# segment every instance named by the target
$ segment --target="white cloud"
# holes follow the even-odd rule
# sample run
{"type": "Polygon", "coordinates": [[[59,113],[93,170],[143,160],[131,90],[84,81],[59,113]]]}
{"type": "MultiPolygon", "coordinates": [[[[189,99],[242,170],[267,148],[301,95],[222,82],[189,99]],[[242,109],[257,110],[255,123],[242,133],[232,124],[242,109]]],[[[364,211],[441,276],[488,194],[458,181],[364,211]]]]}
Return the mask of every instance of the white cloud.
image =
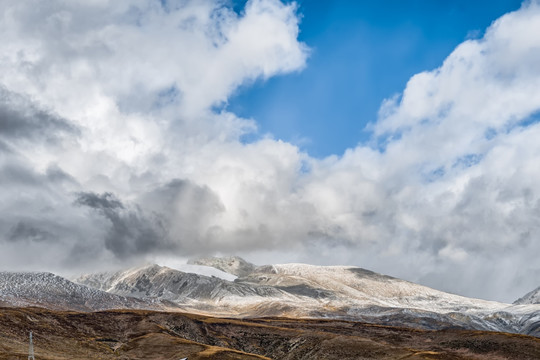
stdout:
{"type": "Polygon", "coordinates": [[[540,235],[539,124],[530,120],[540,109],[540,38],[540,4],[534,1],[494,22],[482,39],[464,41],[438,69],[413,76],[401,95],[384,103],[379,120],[372,125],[374,149],[363,144],[338,156],[314,160],[293,145],[266,137],[248,145],[239,141],[241,135],[256,129],[256,122],[217,109],[240,85],[304,68],[308,47],[298,41],[298,18],[294,4],[285,5],[276,0],[251,0],[239,15],[219,1],[168,1],[164,8],[156,1],[1,1],[0,32],[0,81],[7,98],[26,99],[18,102],[0,102],[0,114],[20,114],[21,127],[0,118],[0,127],[9,126],[11,133],[0,134],[0,240],[0,262],[6,267],[16,267],[27,248],[41,252],[30,259],[36,267],[74,268],[174,254],[182,257],[199,252],[241,253],[274,262],[293,259],[315,263],[350,263],[465,294],[510,300],[537,286],[539,243],[535,240],[540,235]],[[19,132],[31,125],[26,107],[43,118],[43,127],[22,137],[19,132]]]}
{"type": "Polygon", "coordinates": [[[385,148],[374,164],[379,169],[367,183],[360,167],[350,176],[351,163],[364,164],[368,170],[377,156],[362,146],[345,154],[324,177],[325,186],[340,192],[332,197],[342,208],[336,212],[344,215],[352,207],[351,213],[357,215],[371,203],[373,219],[356,218],[357,230],[352,219],[347,220],[350,233],[358,239],[366,237],[379,244],[367,248],[370,255],[386,254],[381,248],[388,247],[393,260],[379,257],[381,271],[395,260],[395,275],[406,274],[412,279],[423,279],[433,286],[452,280],[451,272],[464,279],[454,287],[467,294],[497,297],[511,300],[517,288],[534,288],[536,279],[530,278],[518,285],[510,281],[502,291],[497,279],[505,278],[509,271],[522,279],[539,270],[532,255],[540,253],[540,245],[533,240],[539,235],[538,206],[540,202],[540,188],[535,180],[540,176],[537,165],[540,153],[538,114],[540,110],[540,40],[531,34],[540,32],[540,4],[536,2],[525,3],[519,11],[505,15],[491,26],[482,39],[466,41],[454,50],[439,69],[418,74],[411,78],[401,96],[389,100],[382,106],[379,121],[373,125],[375,140],[385,148]],[[478,271],[481,267],[490,268],[490,272],[478,271]],[[514,262],[506,261],[515,252],[514,262]],[[338,170],[340,163],[350,164],[338,170]],[[418,263],[429,263],[428,269],[418,263]],[[375,222],[374,232],[369,225],[375,222]]]}
{"type": "MultiPolygon", "coordinates": [[[[154,205],[153,212],[171,212],[160,215],[171,224],[163,243],[175,242],[180,252],[209,251],[210,246],[235,249],[232,233],[246,233],[244,241],[248,247],[256,247],[259,241],[247,237],[251,230],[246,224],[253,218],[265,223],[264,212],[247,198],[258,191],[272,193],[275,183],[283,183],[278,194],[286,192],[286,180],[281,171],[289,172],[289,179],[295,176],[298,150],[290,145],[267,140],[251,145],[241,145],[239,136],[256,129],[255,123],[226,112],[215,113],[211,107],[221,104],[242,84],[301,69],[305,64],[308,48],[298,41],[298,20],[295,3],[285,5],[276,0],[250,0],[241,14],[235,13],[221,1],[168,1],[163,7],[158,1],[142,1],[50,2],[4,2],[0,30],[0,64],[5,71],[0,72],[0,82],[12,98],[19,97],[52,119],[65,119],[77,132],[72,141],[53,146],[40,146],[36,136],[26,136],[34,141],[30,145],[17,137],[5,135],[3,144],[20,155],[4,154],[7,163],[16,162],[25,170],[19,177],[33,180],[36,185],[25,194],[45,208],[53,208],[69,222],[73,236],[62,234],[73,245],[64,249],[84,248],[84,241],[91,248],[104,247],[107,222],[97,211],[74,206],[75,192],[86,191],[89,195],[110,192],[136,207],[151,194],[179,179],[194,182],[192,190],[183,190],[175,196],[178,203],[168,209],[166,204],[154,205]],[[75,180],[66,186],[40,184],[50,166],[55,166],[75,180]],[[198,191],[215,198],[217,211],[199,204],[198,191]],[[211,234],[227,233],[222,238],[211,234]]],[[[6,194],[3,198],[6,212],[12,212],[0,229],[6,239],[24,216],[39,219],[45,217],[41,211],[6,194]]],[[[129,223],[134,215],[152,217],[151,213],[144,215],[126,205],[126,211],[109,214],[108,220],[119,218],[118,226],[129,223]]],[[[7,115],[26,111],[18,104],[4,103],[7,115]]],[[[64,135],[44,125],[43,138],[64,135]]],[[[5,182],[14,177],[14,167],[3,167],[5,182]]],[[[18,131],[32,125],[31,120],[15,128],[10,121],[5,125],[18,131]]],[[[53,263],[71,254],[59,248],[53,263]]],[[[36,225],[19,225],[20,229],[30,229],[45,230],[36,225]]],[[[51,265],[48,261],[38,261],[36,266],[51,265]]],[[[108,255],[110,248],[94,259],[108,255]]],[[[20,190],[22,186],[12,184],[14,190],[20,190]]],[[[4,264],[12,264],[6,256],[4,264]]]]}

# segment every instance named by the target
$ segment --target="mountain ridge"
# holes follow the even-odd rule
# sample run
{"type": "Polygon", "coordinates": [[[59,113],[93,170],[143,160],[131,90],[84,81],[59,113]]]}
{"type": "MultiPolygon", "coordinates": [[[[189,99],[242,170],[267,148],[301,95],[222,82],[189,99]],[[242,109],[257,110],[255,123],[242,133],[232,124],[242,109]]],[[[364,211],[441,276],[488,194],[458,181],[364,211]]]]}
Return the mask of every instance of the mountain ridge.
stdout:
{"type": "Polygon", "coordinates": [[[400,279],[352,266],[319,266],[304,264],[281,264],[258,266],[234,259],[233,266],[225,267],[223,263],[230,264],[230,258],[222,261],[200,261],[203,265],[191,265],[198,273],[186,272],[155,264],[150,264],[125,270],[82,275],[73,282],[50,273],[16,273],[0,272],[0,304],[10,306],[37,306],[59,310],[92,311],[115,309],[144,309],[162,311],[180,311],[211,316],[239,318],[284,317],[303,319],[315,318],[365,322],[430,330],[458,328],[520,333],[540,337],[540,304],[509,304],[465,297],[447,293],[400,279]],[[223,269],[243,276],[229,278],[220,272],[216,273],[204,268],[210,263],[216,263],[223,269]]]}
{"type": "MultiPolygon", "coordinates": [[[[540,307],[533,305],[514,305],[479,299],[474,299],[447,293],[400,279],[352,266],[319,266],[304,264],[282,264],[255,266],[238,257],[224,259],[208,258],[191,262],[206,266],[216,266],[221,270],[240,276],[233,281],[193,274],[187,274],[177,270],[156,265],[150,268],[129,269],[124,272],[123,280],[108,291],[122,296],[149,297],[169,301],[188,311],[209,315],[239,317],[283,316],[299,318],[330,318],[402,325],[428,329],[451,328],[468,328],[497,331],[524,332],[540,336],[540,307]]],[[[106,274],[91,274],[76,281],[90,285],[94,279],[107,278],[106,274]]]]}

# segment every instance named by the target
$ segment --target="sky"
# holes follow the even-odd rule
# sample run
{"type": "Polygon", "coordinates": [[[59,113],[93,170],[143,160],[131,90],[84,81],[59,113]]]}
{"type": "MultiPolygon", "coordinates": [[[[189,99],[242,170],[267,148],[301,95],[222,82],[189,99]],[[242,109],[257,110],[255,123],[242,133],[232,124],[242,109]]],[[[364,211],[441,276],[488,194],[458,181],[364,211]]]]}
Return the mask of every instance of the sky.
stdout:
{"type": "Polygon", "coordinates": [[[290,262],[354,265],[462,295],[511,302],[540,285],[540,181],[540,122],[540,1],[454,2],[412,1],[406,7],[399,1],[334,2],[261,0],[234,2],[215,0],[81,0],[21,1],[0,0],[0,235],[0,268],[7,270],[44,270],[66,274],[212,255],[239,255],[257,264],[290,262]]]}
{"type": "Polygon", "coordinates": [[[309,45],[310,51],[306,69],[286,76],[279,76],[242,87],[228,99],[227,108],[236,114],[256,119],[260,133],[270,133],[276,137],[295,144],[312,156],[321,157],[342,153],[347,149],[369,140],[371,133],[365,127],[376,120],[378,111],[383,100],[401,92],[410,77],[417,73],[439,67],[452,50],[466,39],[481,37],[491,22],[507,12],[518,9],[522,2],[518,0],[474,1],[455,0],[451,1],[400,0],[368,1],[336,0],[332,1],[308,1],[298,1],[298,12],[301,16],[299,39],[309,45]]]}

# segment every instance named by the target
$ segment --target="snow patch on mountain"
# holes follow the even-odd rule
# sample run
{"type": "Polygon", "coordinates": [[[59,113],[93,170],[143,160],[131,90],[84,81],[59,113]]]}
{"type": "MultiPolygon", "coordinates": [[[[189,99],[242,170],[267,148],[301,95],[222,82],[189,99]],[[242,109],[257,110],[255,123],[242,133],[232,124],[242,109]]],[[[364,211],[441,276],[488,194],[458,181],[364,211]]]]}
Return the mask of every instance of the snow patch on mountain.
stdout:
{"type": "Polygon", "coordinates": [[[199,265],[193,264],[174,264],[160,263],[159,265],[167,267],[181,272],[201,275],[209,277],[215,277],[224,280],[229,281],[233,281],[239,278],[235,275],[231,274],[210,266],[199,265]]]}
{"type": "Polygon", "coordinates": [[[238,277],[246,276],[253,272],[257,267],[253,264],[248,262],[240,257],[236,256],[230,256],[228,257],[204,257],[196,259],[192,259],[188,261],[188,264],[197,265],[201,265],[215,268],[227,273],[232,274],[238,277]]]}

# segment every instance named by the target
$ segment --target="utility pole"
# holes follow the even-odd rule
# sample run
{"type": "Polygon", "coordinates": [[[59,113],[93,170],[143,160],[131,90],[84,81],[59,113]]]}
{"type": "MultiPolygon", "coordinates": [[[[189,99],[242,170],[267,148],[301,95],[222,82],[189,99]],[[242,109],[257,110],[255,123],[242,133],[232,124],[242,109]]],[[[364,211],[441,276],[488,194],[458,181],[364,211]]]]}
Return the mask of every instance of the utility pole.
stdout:
{"type": "Polygon", "coordinates": [[[32,332],[30,332],[30,338],[29,351],[28,360],[35,360],[34,354],[33,339],[32,332]]]}

